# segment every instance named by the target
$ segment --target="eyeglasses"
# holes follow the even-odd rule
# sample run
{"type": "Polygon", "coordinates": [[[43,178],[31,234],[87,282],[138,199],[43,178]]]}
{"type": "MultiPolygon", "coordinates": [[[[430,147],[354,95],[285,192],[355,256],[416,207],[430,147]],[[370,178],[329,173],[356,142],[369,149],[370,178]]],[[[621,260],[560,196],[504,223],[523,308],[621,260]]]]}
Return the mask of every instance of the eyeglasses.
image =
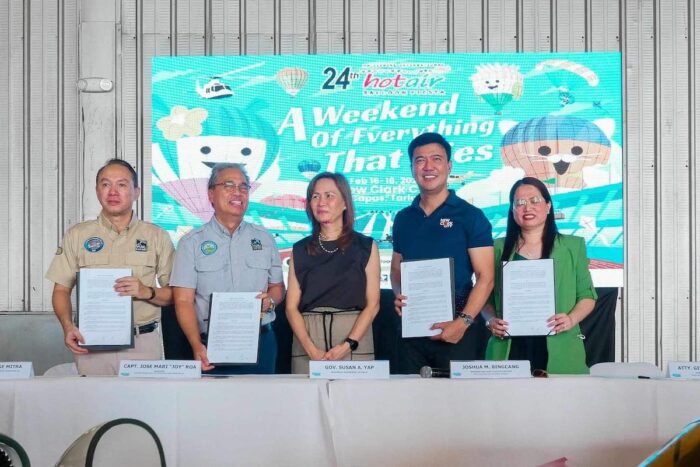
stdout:
{"type": "Polygon", "coordinates": [[[238,184],[232,181],[224,181],[226,182],[215,183],[211,187],[222,186],[226,192],[233,192],[237,189],[240,193],[244,193],[244,194],[248,193],[250,189],[250,185],[244,183],[238,184]]]}
{"type": "Polygon", "coordinates": [[[546,200],[539,196],[535,196],[528,199],[524,198],[514,199],[514,208],[521,208],[529,204],[530,206],[535,207],[541,204],[546,200]]]}
{"type": "Polygon", "coordinates": [[[540,369],[534,369],[531,373],[533,377],[540,378],[547,378],[548,376],[548,374],[546,370],[540,369]]]}

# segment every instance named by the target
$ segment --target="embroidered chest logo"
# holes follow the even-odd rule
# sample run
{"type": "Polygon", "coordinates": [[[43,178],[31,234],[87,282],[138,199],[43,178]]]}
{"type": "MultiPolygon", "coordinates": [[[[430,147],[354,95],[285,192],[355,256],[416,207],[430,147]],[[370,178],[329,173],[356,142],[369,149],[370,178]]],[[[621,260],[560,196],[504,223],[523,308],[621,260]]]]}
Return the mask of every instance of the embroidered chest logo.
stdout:
{"type": "Polygon", "coordinates": [[[262,244],[260,240],[255,238],[251,239],[251,247],[253,251],[262,250],[262,244]]]}
{"type": "Polygon", "coordinates": [[[210,255],[214,254],[217,250],[218,249],[218,245],[214,242],[210,240],[208,240],[201,243],[200,248],[201,252],[205,255],[210,255]]]}
{"type": "Polygon", "coordinates": [[[89,237],[84,243],[84,247],[87,251],[92,252],[99,252],[104,246],[104,240],[99,237],[89,237]]]}
{"type": "Polygon", "coordinates": [[[452,220],[448,218],[441,218],[440,221],[440,226],[447,229],[453,227],[454,224],[452,220]]]}
{"type": "Polygon", "coordinates": [[[136,239],[135,244],[135,251],[140,252],[144,252],[148,251],[148,242],[145,240],[136,239]]]}

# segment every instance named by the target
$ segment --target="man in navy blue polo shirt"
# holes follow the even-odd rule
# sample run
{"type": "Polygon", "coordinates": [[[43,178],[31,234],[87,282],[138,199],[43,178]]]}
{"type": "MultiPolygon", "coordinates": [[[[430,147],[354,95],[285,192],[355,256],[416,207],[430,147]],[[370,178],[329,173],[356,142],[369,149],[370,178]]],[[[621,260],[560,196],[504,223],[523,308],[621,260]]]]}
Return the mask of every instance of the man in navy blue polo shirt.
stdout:
{"type": "Polygon", "coordinates": [[[393,227],[393,253],[391,267],[391,284],[396,297],[395,304],[397,313],[401,315],[401,309],[410,298],[401,294],[400,264],[404,260],[429,259],[451,257],[454,262],[455,300],[454,320],[435,323],[431,329],[441,329],[441,334],[431,337],[399,338],[398,359],[400,373],[419,373],[421,366],[448,369],[450,360],[472,360],[484,358],[486,338],[483,322],[479,314],[492,291],[494,276],[493,243],[491,226],[482,211],[457,196],[454,191],[447,188],[448,177],[452,168],[450,144],[438,133],[424,133],[415,138],[409,145],[408,152],[411,161],[412,173],[420,192],[411,205],[400,211],[396,216],[393,227]],[[472,285],[472,274],[477,278],[472,285]]]}

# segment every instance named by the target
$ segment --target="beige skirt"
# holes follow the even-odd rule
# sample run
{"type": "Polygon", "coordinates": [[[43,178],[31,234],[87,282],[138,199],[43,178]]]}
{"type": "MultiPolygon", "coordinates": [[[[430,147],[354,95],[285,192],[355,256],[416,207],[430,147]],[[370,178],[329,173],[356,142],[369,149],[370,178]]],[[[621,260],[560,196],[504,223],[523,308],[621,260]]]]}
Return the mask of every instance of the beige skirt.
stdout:
{"type": "MultiPolygon", "coordinates": [[[[343,342],[347,338],[359,315],[360,311],[355,310],[349,311],[343,311],[328,307],[322,307],[309,312],[302,313],[306,329],[315,346],[320,349],[326,351],[343,342]]],[[[357,349],[345,356],[343,360],[365,361],[374,359],[374,348],[372,330],[371,326],[365,335],[359,342],[357,349]]],[[[297,374],[309,374],[309,358],[295,335],[292,344],[292,353],[291,372],[297,374]]]]}

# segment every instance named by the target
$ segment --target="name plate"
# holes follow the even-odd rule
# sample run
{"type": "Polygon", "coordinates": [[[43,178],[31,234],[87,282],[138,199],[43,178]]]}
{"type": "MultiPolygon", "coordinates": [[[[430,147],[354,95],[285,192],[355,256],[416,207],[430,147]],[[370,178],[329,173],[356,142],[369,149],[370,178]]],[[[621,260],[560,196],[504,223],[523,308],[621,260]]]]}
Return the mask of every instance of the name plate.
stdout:
{"type": "Polygon", "coordinates": [[[373,361],[309,361],[309,377],[312,379],[389,379],[389,360],[375,360],[373,361]]]}
{"type": "Polygon", "coordinates": [[[667,362],[667,377],[674,379],[700,379],[700,362],[667,362]]]}
{"type": "Polygon", "coordinates": [[[511,378],[531,378],[530,361],[450,361],[450,377],[456,379],[488,379],[511,378]]]}
{"type": "Polygon", "coordinates": [[[120,360],[119,377],[126,377],[155,378],[201,378],[201,362],[197,360],[156,360],[152,361],[146,360],[120,360]]]}
{"type": "Polygon", "coordinates": [[[0,379],[28,379],[34,377],[33,365],[32,362],[0,362],[0,379]]]}

